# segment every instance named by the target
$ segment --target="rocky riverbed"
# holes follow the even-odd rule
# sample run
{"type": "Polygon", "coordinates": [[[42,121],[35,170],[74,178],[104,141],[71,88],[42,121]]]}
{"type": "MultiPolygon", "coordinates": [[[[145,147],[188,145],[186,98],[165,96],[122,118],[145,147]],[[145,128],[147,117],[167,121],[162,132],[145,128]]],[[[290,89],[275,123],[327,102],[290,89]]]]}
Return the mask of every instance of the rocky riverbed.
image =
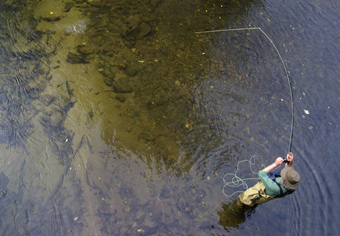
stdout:
{"type": "MultiPolygon", "coordinates": [[[[196,176],[189,173],[199,156],[191,155],[199,148],[210,149],[219,145],[221,140],[214,135],[219,131],[214,121],[217,117],[201,117],[199,110],[208,108],[196,100],[203,92],[214,90],[212,85],[201,91],[200,82],[207,73],[220,73],[235,74],[235,69],[232,64],[210,64],[211,59],[207,55],[208,41],[196,35],[193,29],[198,23],[201,29],[211,25],[204,16],[207,4],[201,3],[200,11],[190,9],[197,9],[197,3],[185,3],[180,6],[170,1],[153,0],[119,1],[102,0],[28,1],[23,5],[18,0],[1,3],[8,23],[1,22],[2,35],[1,50],[6,57],[1,57],[2,76],[0,93],[2,101],[0,142],[8,151],[8,157],[13,147],[24,149],[17,161],[23,163],[16,168],[21,174],[19,181],[22,185],[31,186],[27,193],[8,188],[8,173],[0,176],[5,181],[1,188],[10,205],[19,199],[22,204],[20,212],[29,212],[28,220],[20,215],[19,226],[13,226],[8,219],[4,221],[5,233],[16,230],[22,235],[28,233],[44,235],[51,230],[62,235],[80,234],[87,235],[141,235],[186,235],[207,230],[210,226],[208,220],[211,216],[208,210],[209,184],[202,186],[195,183],[196,176]],[[24,178],[24,174],[38,177],[33,182],[24,178]],[[181,183],[182,178],[194,181],[189,186],[181,183]],[[34,194],[39,200],[31,199],[34,194]],[[51,227],[51,218],[55,227],[51,227]]],[[[249,119],[249,115],[235,113],[232,119],[237,121],[249,119]]],[[[214,7],[214,18],[219,16],[221,7],[214,7]]],[[[237,94],[229,91],[233,100],[238,100],[237,94]]],[[[10,206],[0,217],[13,211],[10,206]]]]}

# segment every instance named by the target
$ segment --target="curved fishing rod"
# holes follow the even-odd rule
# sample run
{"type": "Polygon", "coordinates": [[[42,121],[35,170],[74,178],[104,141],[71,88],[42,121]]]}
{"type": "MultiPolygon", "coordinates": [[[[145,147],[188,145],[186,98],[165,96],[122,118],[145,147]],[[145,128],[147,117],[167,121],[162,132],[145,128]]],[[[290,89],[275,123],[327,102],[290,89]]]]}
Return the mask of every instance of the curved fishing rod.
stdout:
{"type": "Polygon", "coordinates": [[[280,59],[284,69],[288,83],[290,92],[291,108],[292,111],[291,116],[291,127],[289,144],[288,149],[288,153],[291,152],[292,146],[293,135],[294,125],[294,113],[295,115],[294,107],[293,92],[291,80],[288,74],[288,70],[287,69],[284,61],[278,49],[275,45],[271,38],[259,27],[251,27],[249,28],[244,28],[228,29],[216,30],[206,31],[196,32],[194,33],[198,34],[217,33],[222,32],[241,31],[258,30],[268,39],[277,53],[280,59]]]}

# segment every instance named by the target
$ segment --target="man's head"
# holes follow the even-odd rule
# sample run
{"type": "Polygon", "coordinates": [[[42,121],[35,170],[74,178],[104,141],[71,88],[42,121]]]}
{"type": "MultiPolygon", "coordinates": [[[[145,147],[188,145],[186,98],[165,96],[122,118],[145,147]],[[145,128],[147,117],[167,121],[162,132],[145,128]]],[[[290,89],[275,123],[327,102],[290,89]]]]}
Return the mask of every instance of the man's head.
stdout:
{"type": "Polygon", "coordinates": [[[288,167],[283,168],[281,172],[282,182],[283,180],[283,185],[285,188],[294,190],[298,188],[300,179],[300,175],[299,174],[293,167],[288,167]]]}

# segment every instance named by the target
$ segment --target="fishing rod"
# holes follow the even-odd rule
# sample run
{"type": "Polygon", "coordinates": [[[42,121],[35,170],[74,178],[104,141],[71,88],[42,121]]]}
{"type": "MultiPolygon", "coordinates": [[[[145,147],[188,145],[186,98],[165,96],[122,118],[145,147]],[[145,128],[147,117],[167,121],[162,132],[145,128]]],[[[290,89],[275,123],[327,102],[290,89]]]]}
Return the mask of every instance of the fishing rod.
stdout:
{"type": "Polygon", "coordinates": [[[288,153],[291,152],[292,146],[293,137],[294,125],[294,117],[295,115],[294,106],[293,89],[290,77],[287,68],[283,59],[278,49],[271,38],[259,27],[251,27],[247,28],[242,28],[228,29],[214,30],[206,31],[194,32],[197,34],[219,33],[221,32],[242,31],[259,30],[269,41],[275,50],[279,57],[284,69],[289,87],[290,98],[291,108],[291,122],[290,126],[291,126],[289,143],[288,148],[288,153]]]}

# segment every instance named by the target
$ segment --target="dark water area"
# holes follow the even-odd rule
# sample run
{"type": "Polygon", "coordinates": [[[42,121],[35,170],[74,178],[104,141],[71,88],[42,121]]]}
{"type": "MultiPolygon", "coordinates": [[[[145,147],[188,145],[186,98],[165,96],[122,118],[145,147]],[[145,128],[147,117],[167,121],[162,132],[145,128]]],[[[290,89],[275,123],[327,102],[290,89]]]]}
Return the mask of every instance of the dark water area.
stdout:
{"type": "MultiPolygon", "coordinates": [[[[338,168],[339,118],[340,89],[339,85],[340,49],[340,6],[338,1],[225,1],[221,0],[176,2],[165,0],[110,1],[102,0],[29,1],[9,0],[0,2],[0,151],[0,235],[333,235],[339,232],[337,213],[340,207],[337,197],[340,193],[338,168]],[[225,186],[223,179],[229,173],[236,173],[243,178],[257,178],[256,172],[291,150],[295,156],[294,165],[301,175],[300,188],[291,195],[239,213],[232,207],[238,192],[245,189],[225,186]],[[222,29],[240,29],[236,31],[197,33],[222,29]],[[294,104],[294,125],[292,126],[292,93],[294,104]],[[255,165],[249,165],[245,160],[255,160],[255,165]]],[[[252,179],[246,182],[249,187],[258,180],[252,179]]]]}

